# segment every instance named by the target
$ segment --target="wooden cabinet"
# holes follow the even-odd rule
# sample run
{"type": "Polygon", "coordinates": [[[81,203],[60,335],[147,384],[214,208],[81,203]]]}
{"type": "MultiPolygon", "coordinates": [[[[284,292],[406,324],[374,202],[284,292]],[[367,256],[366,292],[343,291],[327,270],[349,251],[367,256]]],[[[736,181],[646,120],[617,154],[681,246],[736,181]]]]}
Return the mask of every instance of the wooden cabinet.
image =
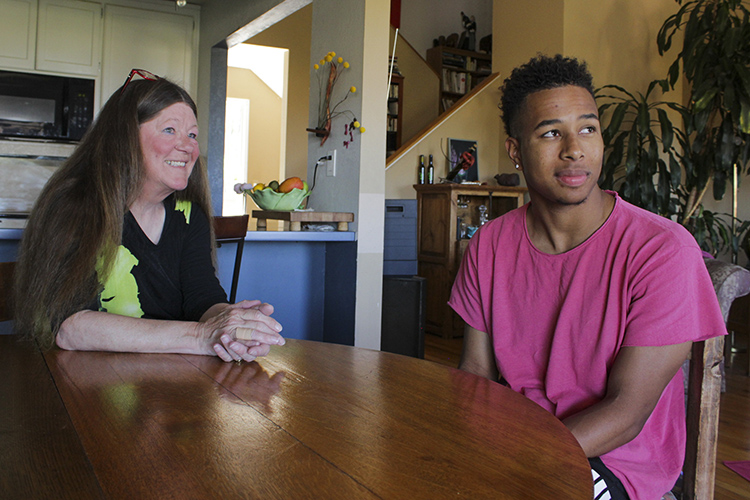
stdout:
{"type": "Polygon", "coordinates": [[[92,76],[99,75],[101,56],[101,6],[95,3],[72,0],[0,0],[0,67],[15,70],[34,70],[92,76]]]}
{"type": "Polygon", "coordinates": [[[394,74],[391,77],[388,99],[387,145],[386,158],[388,157],[401,147],[402,141],[403,100],[403,76],[394,74]]]}
{"type": "Polygon", "coordinates": [[[195,89],[194,83],[197,77],[197,66],[193,54],[197,54],[197,24],[193,15],[161,12],[118,6],[106,5],[104,17],[103,65],[102,74],[101,95],[103,103],[121,85],[133,68],[145,69],[181,85],[191,94],[195,89]]]}
{"type": "Polygon", "coordinates": [[[101,5],[89,2],[62,0],[39,0],[37,49],[36,47],[36,69],[46,71],[93,76],[98,76],[101,64],[101,42],[102,22],[101,5]]]}
{"type": "Polygon", "coordinates": [[[37,19],[37,0],[0,0],[0,51],[0,66],[10,69],[34,69],[35,60],[37,19]]]}
{"type": "Polygon", "coordinates": [[[464,95],[469,92],[479,83],[491,73],[491,55],[460,49],[441,46],[432,48],[427,51],[427,62],[439,76],[441,93],[439,113],[445,111],[464,95]]]}
{"type": "Polygon", "coordinates": [[[526,188],[518,187],[498,187],[452,184],[416,185],[418,208],[418,260],[419,276],[427,279],[425,331],[447,338],[461,336],[463,332],[463,322],[447,304],[454,279],[469,240],[463,233],[480,226],[480,207],[486,208],[486,218],[490,220],[523,205],[526,188]]]}
{"type": "Polygon", "coordinates": [[[0,69],[19,70],[97,77],[97,101],[103,103],[124,81],[132,68],[146,69],[180,84],[190,93],[196,90],[198,42],[200,7],[190,5],[174,13],[174,6],[153,4],[144,8],[144,2],[132,0],[117,0],[118,6],[108,1],[52,0],[0,0],[0,69]]]}

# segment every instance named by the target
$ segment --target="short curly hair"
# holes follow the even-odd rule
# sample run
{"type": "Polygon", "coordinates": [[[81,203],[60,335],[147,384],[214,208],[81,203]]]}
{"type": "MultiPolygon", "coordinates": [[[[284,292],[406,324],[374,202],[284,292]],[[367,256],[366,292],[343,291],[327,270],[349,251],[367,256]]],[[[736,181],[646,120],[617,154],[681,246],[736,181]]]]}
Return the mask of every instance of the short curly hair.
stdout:
{"type": "Polygon", "coordinates": [[[505,131],[509,137],[517,137],[517,121],[518,113],[527,96],[535,92],[570,85],[578,86],[584,88],[594,97],[593,79],[587,68],[586,63],[573,58],[564,57],[559,54],[551,57],[540,54],[527,63],[514,69],[509,77],[505,79],[502,88],[502,97],[500,105],[505,131]]]}

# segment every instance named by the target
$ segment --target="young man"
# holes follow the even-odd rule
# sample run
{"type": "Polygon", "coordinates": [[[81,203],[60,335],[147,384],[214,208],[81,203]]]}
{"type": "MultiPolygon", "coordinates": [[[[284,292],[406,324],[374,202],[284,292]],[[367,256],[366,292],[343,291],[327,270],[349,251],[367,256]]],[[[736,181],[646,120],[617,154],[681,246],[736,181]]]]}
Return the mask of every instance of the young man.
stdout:
{"type": "Polygon", "coordinates": [[[685,442],[684,385],[680,367],[687,356],[692,342],[725,334],[723,319],[697,243],[685,229],[667,219],[632,206],[613,193],[601,190],[597,184],[603,160],[603,144],[591,77],[584,63],[557,55],[553,58],[541,56],[514,70],[503,86],[502,112],[508,138],[505,144],[509,157],[523,173],[530,194],[528,204],[484,225],[471,239],[448,303],[467,323],[460,369],[507,384],[559,417],[577,439],[591,462],[597,496],[604,487],[610,490],[598,498],[658,499],[673,487],[683,465],[685,442]]]}

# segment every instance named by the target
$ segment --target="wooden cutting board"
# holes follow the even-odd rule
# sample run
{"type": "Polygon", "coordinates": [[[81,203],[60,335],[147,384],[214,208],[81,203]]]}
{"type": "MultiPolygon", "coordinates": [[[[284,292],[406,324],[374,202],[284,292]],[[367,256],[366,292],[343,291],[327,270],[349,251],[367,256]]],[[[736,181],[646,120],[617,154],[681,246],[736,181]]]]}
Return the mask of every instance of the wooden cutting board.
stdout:
{"type": "Polygon", "coordinates": [[[291,231],[301,231],[301,223],[320,223],[333,222],[337,223],[337,231],[348,231],[348,223],[354,221],[354,214],[346,212],[317,212],[295,211],[278,211],[256,210],[252,212],[252,217],[257,219],[257,231],[265,231],[267,226],[267,219],[280,220],[289,222],[289,227],[291,231]]]}

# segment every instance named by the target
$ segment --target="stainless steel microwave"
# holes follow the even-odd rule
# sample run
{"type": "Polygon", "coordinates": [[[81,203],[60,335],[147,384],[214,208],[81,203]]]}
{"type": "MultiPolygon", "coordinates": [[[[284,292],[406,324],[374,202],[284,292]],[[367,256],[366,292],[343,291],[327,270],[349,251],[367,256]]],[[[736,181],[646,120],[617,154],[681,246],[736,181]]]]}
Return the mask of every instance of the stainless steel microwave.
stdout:
{"type": "Polygon", "coordinates": [[[60,141],[79,141],[93,120],[94,102],[94,79],[89,79],[4,71],[0,71],[0,138],[27,138],[60,141]]]}

